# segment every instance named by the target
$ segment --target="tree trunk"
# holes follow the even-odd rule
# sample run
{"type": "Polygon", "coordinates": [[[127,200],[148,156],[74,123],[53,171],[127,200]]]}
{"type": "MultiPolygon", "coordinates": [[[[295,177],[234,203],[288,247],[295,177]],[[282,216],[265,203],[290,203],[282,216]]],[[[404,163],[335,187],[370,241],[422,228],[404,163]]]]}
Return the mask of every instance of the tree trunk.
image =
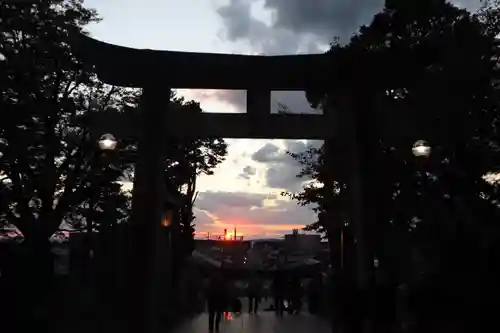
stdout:
{"type": "Polygon", "coordinates": [[[50,316],[48,303],[53,275],[53,255],[51,251],[51,245],[48,237],[42,237],[43,233],[26,234],[24,240],[20,245],[21,249],[17,267],[17,276],[15,288],[17,296],[14,305],[16,318],[21,325],[26,325],[27,330],[37,326],[38,330],[44,331],[48,324],[50,316]]]}

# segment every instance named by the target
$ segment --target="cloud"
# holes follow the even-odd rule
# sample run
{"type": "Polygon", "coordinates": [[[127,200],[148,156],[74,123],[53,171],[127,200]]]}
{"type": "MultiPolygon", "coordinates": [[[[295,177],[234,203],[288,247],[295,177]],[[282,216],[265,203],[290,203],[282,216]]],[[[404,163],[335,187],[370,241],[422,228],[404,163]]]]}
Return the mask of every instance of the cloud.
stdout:
{"type": "MultiPolygon", "coordinates": [[[[297,192],[301,189],[303,184],[307,179],[297,177],[302,168],[300,164],[289,155],[288,152],[295,153],[300,153],[306,151],[309,144],[301,140],[294,141],[288,140],[283,142],[285,147],[281,148],[276,145],[276,144],[269,142],[253,153],[251,157],[253,161],[264,165],[265,173],[266,187],[293,192],[297,192]]],[[[316,142],[312,144],[317,144],[316,142]]]]}
{"type": "Polygon", "coordinates": [[[256,168],[255,168],[251,166],[245,166],[239,176],[241,178],[249,180],[251,177],[256,175],[256,168]]]}
{"type": "Polygon", "coordinates": [[[208,191],[206,192],[202,192],[200,193],[196,203],[197,208],[208,211],[210,211],[210,209],[228,206],[237,208],[242,207],[248,208],[263,207],[264,201],[267,197],[267,196],[261,194],[230,192],[216,192],[208,191]]]}
{"type": "Polygon", "coordinates": [[[490,0],[456,0],[454,1],[449,1],[459,7],[465,8],[471,12],[475,12],[480,9],[481,6],[483,2],[486,2],[490,0]]]}
{"type": "MultiPolygon", "coordinates": [[[[348,41],[353,34],[357,32],[360,26],[370,23],[374,15],[383,9],[384,0],[317,0],[313,1],[295,0],[231,0],[226,4],[219,7],[217,12],[221,19],[224,26],[222,35],[227,41],[248,43],[254,51],[266,54],[301,53],[319,53],[337,37],[343,42],[348,41]]],[[[451,2],[458,6],[466,8],[473,12],[480,8],[481,0],[456,0],[451,2]]]]}
{"type": "Polygon", "coordinates": [[[240,233],[246,237],[268,237],[280,235],[290,231],[295,228],[301,228],[305,225],[315,221],[315,215],[311,210],[301,208],[294,202],[275,194],[220,192],[207,191],[200,194],[196,203],[196,207],[195,212],[196,216],[197,232],[217,232],[222,233],[223,229],[236,227],[240,233]]]}
{"type": "Polygon", "coordinates": [[[176,89],[177,93],[188,100],[195,100],[200,102],[200,106],[204,112],[231,113],[242,113],[246,112],[246,90],[226,90],[204,89],[176,89]]]}
{"type": "Polygon", "coordinates": [[[251,10],[260,4],[256,1],[248,0],[230,0],[229,4],[219,7],[217,12],[222,20],[225,28],[222,32],[222,36],[227,40],[233,42],[244,40],[248,42],[255,53],[274,54],[293,53],[297,52],[304,53],[317,53],[322,51],[320,44],[313,41],[305,35],[297,36],[296,32],[270,25],[260,19],[255,18],[251,10]]]}
{"type": "Polygon", "coordinates": [[[224,25],[223,37],[232,42],[245,41],[257,52],[268,54],[299,53],[319,53],[336,37],[346,40],[363,24],[367,23],[375,13],[382,8],[383,0],[317,0],[313,1],[293,0],[232,0],[227,4],[219,7],[217,11],[224,25]],[[252,14],[252,9],[261,5],[264,12],[270,13],[270,21],[252,14]]]}
{"type": "Polygon", "coordinates": [[[274,144],[269,142],[252,154],[251,159],[257,162],[263,163],[274,162],[278,162],[282,160],[282,154],[280,154],[280,148],[274,144]]]}
{"type": "Polygon", "coordinates": [[[308,34],[315,36],[322,42],[330,42],[332,38],[337,36],[344,40],[347,39],[362,25],[369,22],[375,13],[382,9],[384,1],[380,0],[318,0],[309,2],[300,0],[266,0],[265,7],[273,12],[274,20],[273,27],[277,29],[285,29],[293,32],[297,35],[308,34]]]}

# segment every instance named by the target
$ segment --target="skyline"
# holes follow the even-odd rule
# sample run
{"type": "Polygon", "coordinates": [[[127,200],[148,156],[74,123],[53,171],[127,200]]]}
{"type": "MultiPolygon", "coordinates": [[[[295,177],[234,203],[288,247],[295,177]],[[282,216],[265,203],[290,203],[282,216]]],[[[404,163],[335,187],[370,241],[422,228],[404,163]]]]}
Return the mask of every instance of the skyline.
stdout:
{"type": "MultiPolygon", "coordinates": [[[[103,19],[100,23],[89,26],[88,30],[94,38],[114,44],[136,48],[198,52],[272,55],[281,54],[320,53],[326,51],[334,36],[338,36],[341,41],[345,41],[363,24],[368,24],[372,16],[382,8],[383,0],[357,0],[320,1],[306,4],[300,0],[214,0],[201,2],[193,0],[144,0],[140,2],[129,0],[85,0],[87,7],[95,8],[103,19]]],[[[247,238],[264,238],[277,237],[315,221],[315,214],[306,207],[298,207],[296,203],[280,196],[281,191],[298,191],[303,181],[294,177],[301,169],[285,151],[302,152],[308,144],[319,145],[318,141],[296,140],[225,140],[228,144],[227,160],[217,167],[213,176],[199,176],[197,187],[200,193],[195,204],[196,232],[221,232],[224,228],[231,229],[235,227],[247,238]]],[[[232,90],[197,90],[183,89],[176,92],[188,100],[198,101],[205,112],[245,112],[245,92],[232,90]]],[[[303,92],[273,92],[271,98],[271,111],[276,112],[280,102],[296,113],[314,113],[319,111],[310,109],[303,92]]],[[[453,1],[474,10],[477,0],[453,1]]]]}

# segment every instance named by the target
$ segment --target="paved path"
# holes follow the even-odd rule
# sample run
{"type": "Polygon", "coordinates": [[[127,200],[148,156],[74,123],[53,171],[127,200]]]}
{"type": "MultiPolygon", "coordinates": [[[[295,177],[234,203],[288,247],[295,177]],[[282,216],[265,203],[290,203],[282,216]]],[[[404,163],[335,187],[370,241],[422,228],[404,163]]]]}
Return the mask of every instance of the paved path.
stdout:
{"type": "MultiPolygon", "coordinates": [[[[245,313],[237,315],[229,313],[221,323],[220,333],[313,333],[330,333],[331,329],[328,321],[305,313],[297,315],[285,315],[281,318],[277,318],[274,312],[259,312],[257,315],[245,313]]],[[[204,313],[178,328],[175,333],[208,333],[208,315],[204,313]]]]}

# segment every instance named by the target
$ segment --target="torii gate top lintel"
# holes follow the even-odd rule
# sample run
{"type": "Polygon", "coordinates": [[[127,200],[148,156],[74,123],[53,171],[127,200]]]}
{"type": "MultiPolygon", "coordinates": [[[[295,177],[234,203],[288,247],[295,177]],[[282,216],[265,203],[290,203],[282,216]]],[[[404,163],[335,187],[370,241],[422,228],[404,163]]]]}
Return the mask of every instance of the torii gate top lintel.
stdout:
{"type": "Polygon", "coordinates": [[[95,66],[100,79],[109,84],[127,87],[142,87],[146,85],[160,83],[170,88],[219,89],[243,90],[252,89],[283,90],[304,90],[324,85],[322,78],[331,66],[331,58],[325,54],[295,55],[266,56],[258,55],[244,55],[164,51],[145,49],[137,49],[114,45],[80,34],[78,40],[83,56],[95,66]]]}

